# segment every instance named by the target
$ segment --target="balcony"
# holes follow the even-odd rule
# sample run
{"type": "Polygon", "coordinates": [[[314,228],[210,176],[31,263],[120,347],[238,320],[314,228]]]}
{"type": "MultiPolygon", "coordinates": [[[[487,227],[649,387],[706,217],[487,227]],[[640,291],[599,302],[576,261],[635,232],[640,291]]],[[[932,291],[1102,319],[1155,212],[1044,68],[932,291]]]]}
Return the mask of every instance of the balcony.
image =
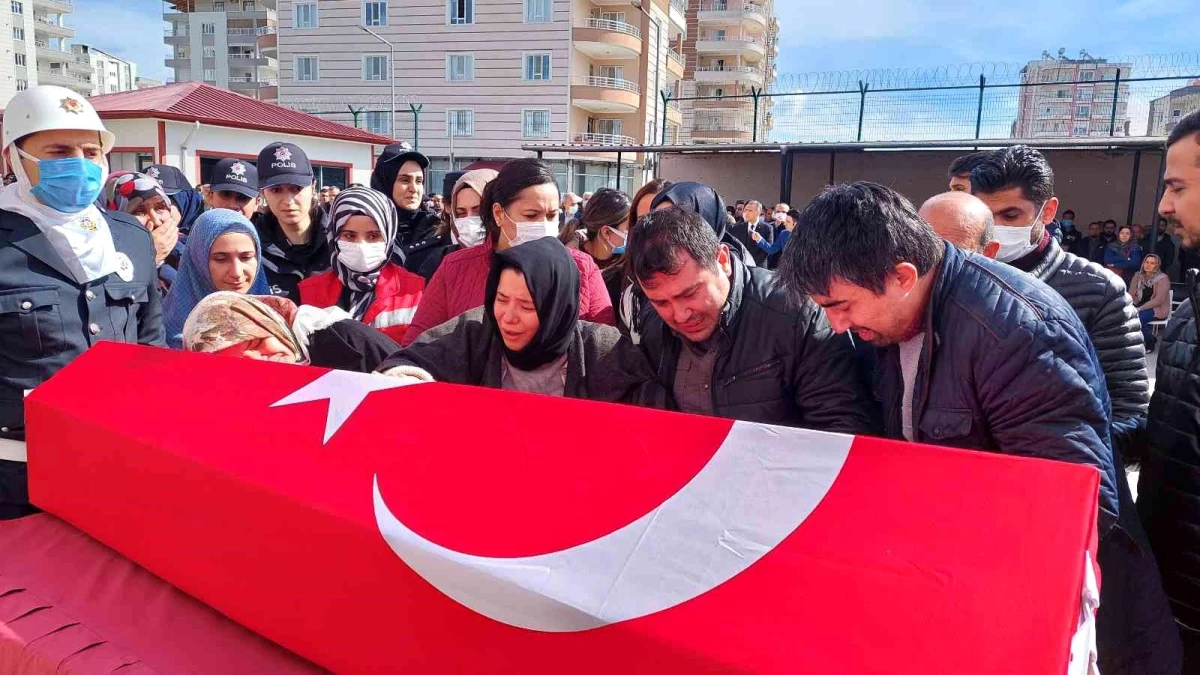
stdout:
{"type": "Polygon", "coordinates": [[[46,17],[39,17],[35,17],[34,25],[35,33],[42,34],[53,37],[60,37],[71,38],[75,37],[75,33],[74,29],[61,25],[46,17]]]}
{"type": "Polygon", "coordinates": [[[683,121],[683,115],[682,111],[675,102],[669,102],[666,107],[666,120],[669,124],[682,125],[683,121]]]}
{"type": "Polygon", "coordinates": [[[713,84],[736,84],[743,83],[761,87],[764,82],[764,74],[762,69],[745,66],[700,66],[696,68],[695,79],[696,83],[713,84]]]}
{"type": "Polygon", "coordinates": [[[277,30],[275,26],[265,26],[257,29],[256,43],[260,52],[268,52],[277,53],[277,30]]]}
{"type": "Polygon", "coordinates": [[[715,128],[708,125],[694,129],[691,134],[694,139],[712,142],[750,142],[753,136],[751,130],[744,128],[736,128],[732,126],[723,126],[715,128]]]}
{"type": "Polygon", "coordinates": [[[62,86],[77,90],[84,89],[90,93],[92,84],[90,74],[79,73],[64,69],[37,68],[39,84],[46,84],[62,86]]]}
{"type": "Polygon", "coordinates": [[[700,38],[696,44],[697,53],[706,54],[738,54],[756,61],[766,56],[766,45],[760,40],[752,36],[707,35],[700,38]]]}
{"type": "Polygon", "coordinates": [[[574,135],[573,143],[578,145],[593,146],[631,146],[636,144],[635,138],[622,135],[590,133],[583,133],[574,135]]]}
{"type": "Polygon", "coordinates": [[[270,57],[241,54],[232,54],[228,56],[230,68],[239,68],[244,69],[262,67],[278,69],[278,60],[270,57]]]}
{"type": "Polygon", "coordinates": [[[687,24],[686,17],[688,6],[688,0],[670,0],[668,11],[669,20],[673,27],[686,35],[687,29],[687,24]]]}
{"type": "Polygon", "coordinates": [[[730,110],[739,109],[753,109],[753,98],[748,95],[744,97],[733,98],[727,97],[728,98],[696,99],[693,106],[698,109],[730,110]]]}
{"type": "Polygon", "coordinates": [[[190,57],[180,57],[178,56],[174,58],[169,58],[165,60],[166,67],[174,69],[190,67],[191,63],[190,57]]]}
{"type": "Polygon", "coordinates": [[[253,9],[245,10],[231,4],[231,5],[226,11],[228,20],[232,21],[237,20],[251,20],[272,23],[277,23],[277,12],[273,9],[269,9],[257,6],[253,9]]]}
{"type": "Polygon", "coordinates": [[[174,46],[184,45],[188,44],[190,35],[185,25],[176,25],[175,27],[164,30],[164,37],[166,44],[174,46]]]}
{"type": "Polygon", "coordinates": [[[573,31],[573,40],[575,47],[593,59],[606,60],[618,60],[638,58],[642,54],[643,44],[640,28],[624,22],[592,18],[576,21],[573,31]]]}
{"type": "Polygon", "coordinates": [[[725,2],[709,2],[699,5],[697,14],[698,20],[701,24],[731,24],[746,23],[764,29],[768,27],[769,20],[766,11],[761,7],[752,3],[733,0],[725,2]]]}
{"type": "Polygon", "coordinates": [[[270,102],[276,102],[278,99],[278,84],[264,84],[257,89],[257,98],[260,100],[270,102]]]}
{"type": "Polygon", "coordinates": [[[585,110],[597,113],[630,113],[640,109],[642,99],[639,86],[635,83],[624,80],[604,77],[583,76],[572,79],[571,96],[572,104],[585,110]]]}
{"type": "Polygon", "coordinates": [[[254,28],[229,28],[227,31],[227,41],[229,45],[238,45],[242,46],[251,45],[255,45],[257,40],[257,30],[254,28]]]}
{"type": "Polygon", "coordinates": [[[682,79],[684,75],[686,67],[686,61],[684,56],[672,50],[668,50],[667,55],[666,69],[669,75],[678,79],[682,79]]]}

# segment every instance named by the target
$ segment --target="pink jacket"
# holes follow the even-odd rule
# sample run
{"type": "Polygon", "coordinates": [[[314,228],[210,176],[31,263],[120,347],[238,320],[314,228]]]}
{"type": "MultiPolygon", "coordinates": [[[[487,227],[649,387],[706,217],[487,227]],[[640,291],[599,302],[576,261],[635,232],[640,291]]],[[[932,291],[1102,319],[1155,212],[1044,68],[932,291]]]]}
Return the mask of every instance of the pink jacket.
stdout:
{"type": "MultiPolygon", "coordinates": [[[[487,276],[490,269],[492,249],[486,242],[448,254],[427,284],[416,313],[401,344],[406,347],[424,332],[484,303],[487,276]]],[[[614,311],[601,273],[591,256],[584,252],[568,249],[577,264],[580,274],[580,319],[615,326],[614,311]]]]}

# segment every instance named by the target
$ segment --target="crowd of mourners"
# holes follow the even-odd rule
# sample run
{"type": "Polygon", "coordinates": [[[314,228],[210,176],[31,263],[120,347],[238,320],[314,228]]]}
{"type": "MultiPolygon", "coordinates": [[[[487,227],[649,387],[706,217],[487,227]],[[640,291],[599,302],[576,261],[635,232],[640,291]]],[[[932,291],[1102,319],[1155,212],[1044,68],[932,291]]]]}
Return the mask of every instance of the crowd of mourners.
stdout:
{"type": "MultiPolygon", "coordinates": [[[[89,104],[63,88],[39,86],[17,94],[5,112],[2,154],[14,180],[0,192],[0,518],[32,513],[15,444],[24,439],[23,396],[100,340],[577,398],[1078,463],[1099,470],[1098,561],[1102,583],[1097,625],[1101,673],[1175,673],[1200,663],[1200,357],[1195,319],[1195,276],[1183,272],[1200,246],[1200,113],[1182,120],[1168,141],[1160,222],[1153,232],[1107,220],[1081,229],[1055,196],[1053,170],[1040,151],[1019,145],[965,155],[950,166],[946,192],[929,197],[919,208],[892,188],[866,181],[829,186],[800,209],[750,200],[728,205],[712,186],[654,179],[631,195],[612,189],[563,196],[549,167],[532,157],[463,173],[443,195],[426,194],[427,158],[402,143],[385,148],[367,185],[317,188],[305,150],[285,141],[263,147],[255,162],[221,159],[197,190],[177,167],[154,165],[142,172],[109,172],[106,156],[116,142],[89,104]],[[1160,351],[1153,399],[1144,356],[1157,345],[1160,351]],[[1125,472],[1134,462],[1141,466],[1136,505],[1125,472]],[[1172,280],[1185,285],[1171,321],[1172,280]]],[[[1036,551],[996,551],[996,555],[1037,555],[1036,551]]]]}

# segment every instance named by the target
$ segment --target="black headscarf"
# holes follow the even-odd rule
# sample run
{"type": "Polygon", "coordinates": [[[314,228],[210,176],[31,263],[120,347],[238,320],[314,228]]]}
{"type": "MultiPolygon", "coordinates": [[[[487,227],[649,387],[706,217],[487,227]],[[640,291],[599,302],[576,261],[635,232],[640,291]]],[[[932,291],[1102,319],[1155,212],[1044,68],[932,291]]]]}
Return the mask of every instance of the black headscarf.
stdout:
{"type": "MultiPolygon", "coordinates": [[[[400,206],[393,201],[397,212],[397,236],[393,248],[399,251],[392,256],[402,264],[405,258],[404,247],[409,246],[432,234],[438,223],[437,215],[420,207],[414,211],[400,206]]],[[[408,155],[416,153],[409,153],[387,160],[381,159],[377,162],[370,179],[370,187],[392,199],[394,184],[401,168],[406,161],[419,161],[408,155]]]]}
{"type": "Polygon", "coordinates": [[[691,211],[701,216],[713,229],[719,240],[724,237],[728,215],[725,204],[720,196],[712,187],[696,182],[680,182],[655,196],[651,205],[652,210],[667,201],[687,211],[691,211]]]}
{"type": "Polygon", "coordinates": [[[495,317],[494,306],[501,272],[505,269],[514,269],[522,273],[535,306],[539,321],[539,327],[532,341],[518,353],[504,347],[505,356],[511,365],[521,370],[534,370],[557,359],[567,352],[578,321],[580,284],[578,268],[567,249],[556,238],[546,237],[494,253],[485,291],[484,320],[494,336],[503,343],[495,317]]]}

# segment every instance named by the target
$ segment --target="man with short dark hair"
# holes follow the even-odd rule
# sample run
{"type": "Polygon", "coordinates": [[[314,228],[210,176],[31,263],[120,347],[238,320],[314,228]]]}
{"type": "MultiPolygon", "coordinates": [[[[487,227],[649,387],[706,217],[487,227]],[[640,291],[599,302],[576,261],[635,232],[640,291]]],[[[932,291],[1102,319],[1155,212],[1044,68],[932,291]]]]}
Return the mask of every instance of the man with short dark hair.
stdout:
{"type": "Polygon", "coordinates": [[[830,186],[803,211],[782,262],[779,279],[794,295],[810,297],[825,309],[834,331],[851,331],[877,346],[876,393],[882,402],[887,435],[912,441],[1069,462],[1095,467],[1100,472],[1098,560],[1103,577],[1097,629],[1100,673],[1178,673],[1178,645],[1151,553],[1139,543],[1144,539],[1118,454],[1111,448],[1108,398],[1098,360],[1078,316],[1060,295],[1033,277],[981,256],[964,254],[941,240],[901,194],[872,182],[830,186]]]}
{"type": "Polygon", "coordinates": [[[1062,216],[1057,221],[1057,238],[1062,248],[1067,251],[1072,251],[1082,234],[1076,226],[1075,221],[1075,212],[1069,209],[1062,212],[1062,216]]]}
{"type": "MultiPolygon", "coordinates": [[[[1200,389],[1195,382],[1200,375],[1196,278],[1189,279],[1185,300],[1161,334],[1155,390],[1149,407],[1145,453],[1138,485],[1138,508],[1157,559],[1175,618],[1180,623],[1185,649],[1185,672],[1196,672],[1200,665],[1200,508],[1200,389]]],[[[1164,191],[1158,212],[1175,228],[1184,250],[1200,250],[1200,111],[1181,119],[1168,138],[1165,162],[1164,191]]]]}
{"type": "Polygon", "coordinates": [[[1114,447],[1128,457],[1131,436],[1144,419],[1149,401],[1149,380],[1144,361],[1145,348],[1136,309],[1120,277],[1097,264],[1065,251],[1045,228],[1056,216],[1058,200],[1054,195],[1054,173],[1040,151],[1024,146],[1011,146],[997,151],[971,173],[973,193],[992,209],[1001,246],[997,259],[1033,276],[1057,291],[1074,309],[1087,330],[1098,355],[1111,401],[1114,447]]]}
{"type": "Polygon", "coordinates": [[[960,191],[952,191],[933,196],[923,204],[919,212],[920,217],[930,224],[939,236],[963,251],[977,253],[989,258],[995,258],[1000,245],[995,239],[993,215],[987,205],[969,193],[960,191]]]}
{"type": "Polygon", "coordinates": [[[1103,235],[1107,243],[1111,243],[1117,239],[1117,225],[1116,221],[1112,219],[1104,220],[1103,227],[1103,235]]]}
{"type": "Polygon", "coordinates": [[[992,151],[979,151],[956,158],[951,164],[948,170],[949,184],[949,191],[955,191],[970,192],[970,174],[973,169],[984,161],[991,155],[992,151]]]}
{"type": "Polygon", "coordinates": [[[774,287],[774,274],[762,268],[747,268],[717,238],[711,226],[697,214],[673,207],[650,212],[630,234],[626,254],[633,274],[655,311],[647,315],[640,345],[665,388],[673,393],[676,410],[743,420],[849,433],[865,433],[875,431],[875,406],[856,363],[851,340],[834,334],[821,309],[808,300],[792,304],[784,292],[774,287]]]}

